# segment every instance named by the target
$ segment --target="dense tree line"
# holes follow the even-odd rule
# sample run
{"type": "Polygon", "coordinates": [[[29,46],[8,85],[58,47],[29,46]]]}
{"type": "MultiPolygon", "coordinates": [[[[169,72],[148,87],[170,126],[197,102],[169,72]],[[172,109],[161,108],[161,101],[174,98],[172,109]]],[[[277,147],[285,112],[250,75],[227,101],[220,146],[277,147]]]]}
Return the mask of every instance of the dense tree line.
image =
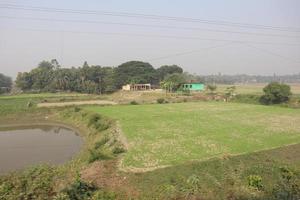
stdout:
{"type": "Polygon", "coordinates": [[[7,92],[9,92],[11,90],[12,84],[12,79],[9,77],[1,73],[0,74],[0,94],[7,92]]]}
{"type": "Polygon", "coordinates": [[[296,83],[300,83],[300,72],[299,74],[287,75],[277,75],[275,74],[271,76],[251,75],[240,74],[234,75],[224,75],[220,74],[216,75],[211,75],[201,76],[201,79],[207,83],[214,84],[235,84],[239,83],[243,84],[254,83],[264,83],[275,82],[296,83]]]}
{"type": "Polygon", "coordinates": [[[16,80],[16,85],[23,90],[38,91],[70,91],[86,93],[97,93],[97,94],[114,92],[122,87],[122,85],[133,83],[150,83],[153,85],[159,85],[162,80],[170,74],[182,74],[183,72],[181,67],[174,65],[168,66],[166,65],[156,69],[149,63],[138,61],[132,61],[124,63],[116,67],[104,67],[96,65],[90,66],[85,62],[82,67],[62,68],[55,59],[50,62],[46,61],[42,61],[38,66],[29,72],[18,73],[16,80]]]}

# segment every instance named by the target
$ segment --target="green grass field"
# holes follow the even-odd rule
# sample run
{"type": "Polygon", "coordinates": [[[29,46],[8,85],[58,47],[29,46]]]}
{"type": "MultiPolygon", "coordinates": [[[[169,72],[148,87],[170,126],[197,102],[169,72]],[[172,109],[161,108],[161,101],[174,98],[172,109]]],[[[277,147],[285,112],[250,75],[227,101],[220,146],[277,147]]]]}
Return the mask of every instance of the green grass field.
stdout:
{"type": "MultiPolygon", "coordinates": [[[[268,84],[266,83],[264,84],[262,83],[258,84],[247,84],[243,85],[241,84],[235,85],[236,87],[236,91],[234,91],[238,94],[251,94],[262,95],[263,93],[263,88],[268,84]]],[[[291,92],[295,95],[299,95],[300,93],[300,84],[289,84],[291,88],[291,92]]],[[[225,85],[219,84],[221,85],[217,85],[217,92],[222,93],[224,93],[229,86],[233,86],[231,85],[225,85]]]]}
{"type": "Polygon", "coordinates": [[[129,143],[129,150],[124,156],[122,167],[129,170],[144,170],[173,165],[180,164],[190,160],[205,160],[214,157],[233,155],[246,153],[269,149],[300,142],[300,110],[277,107],[231,103],[209,102],[199,102],[197,103],[159,104],[131,106],[118,106],[108,107],[90,106],[85,108],[115,119],[119,121],[122,129],[129,143]]]}

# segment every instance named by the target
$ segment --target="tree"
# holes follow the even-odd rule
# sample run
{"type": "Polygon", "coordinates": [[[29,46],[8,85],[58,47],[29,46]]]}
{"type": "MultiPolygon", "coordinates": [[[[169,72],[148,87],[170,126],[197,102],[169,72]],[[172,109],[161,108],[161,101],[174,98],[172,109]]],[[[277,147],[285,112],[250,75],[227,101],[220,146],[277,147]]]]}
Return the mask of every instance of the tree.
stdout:
{"type": "Polygon", "coordinates": [[[32,76],[30,73],[26,72],[19,72],[18,74],[15,82],[17,87],[18,87],[22,90],[27,90],[31,89],[33,83],[32,76]]]}
{"type": "Polygon", "coordinates": [[[166,65],[162,66],[156,70],[157,72],[157,73],[159,80],[160,81],[164,80],[164,79],[167,75],[176,73],[180,74],[183,73],[183,69],[180,67],[176,65],[166,65]]]}
{"type": "Polygon", "coordinates": [[[167,91],[165,92],[173,92],[180,88],[180,87],[184,82],[185,84],[185,80],[183,75],[182,74],[174,73],[175,74],[170,74],[165,77],[164,81],[161,82],[161,87],[167,91]]]}
{"type": "Polygon", "coordinates": [[[205,82],[203,78],[198,75],[194,74],[191,74],[187,72],[184,72],[183,75],[186,81],[189,82],[197,82],[201,83],[205,82]]]}
{"type": "Polygon", "coordinates": [[[2,93],[10,91],[10,90],[12,86],[12,79],[10,77],[3,75],[5,74],[0,73],[0,94],[2,94],[2,93]]]}
{"type": "Polygon", "coordinates": [[[207,89],[209,90],[212,95],[214,92],[217,88],[217,87],[218,86],[209,84],[208,86],[207,84],[207,89]]]}
{"type": "Polygon", "coordinates": [[[38,67],[30,71],[32,72],[30,72],[32,79],[33,83],[32,85],[32,89],[41,90],[48,90],[50,85],[54,78],[54,70],[55,66],[50,62],[46,61],[41,61],[43,62],[39,63],[38,67]]]}
{"type": "Polygon", "coordinates": [[[131,83],[146,83],[157,84],[158,82],[157,73],[153,66],[148,63],[143,62],[139,61],[131,61],[122,64],[115,69],[115,80],[116,88],[121,88],[123,85],[131,83]]]}
{"type": "Polygon", "coordinates": [[[281,84],[277,82],[271,82],[263,89],[264,93],[264,95],[260,97],[260,102],[267,105],[272,104],[278,104],[283,103],[289,101],[289,99],[292,93],[291,94],[291,89],[289,85],[283,84],[281,84]]]}
{"type": "Polygon", "coordinates": [[[234,86],[229,86],[231,87],[227,87],[225,93],[226,101],[230,100],[234,95],[234,93],[236,89],[236,87],[234,86]]]}

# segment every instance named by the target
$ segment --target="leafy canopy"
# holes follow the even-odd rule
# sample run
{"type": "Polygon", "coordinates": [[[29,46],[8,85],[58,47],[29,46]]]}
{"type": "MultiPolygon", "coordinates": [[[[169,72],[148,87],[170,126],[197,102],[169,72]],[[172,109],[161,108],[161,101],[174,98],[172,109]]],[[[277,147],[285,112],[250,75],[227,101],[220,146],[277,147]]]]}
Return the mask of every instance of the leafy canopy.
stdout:
{"type": "Polygon", "coordinates": [[[291,96],[291,89],[289,85],[283,84],[276,82],[272,82],[266,86],[263,90],[264,91],[264,95],[260,98],[261,103],[266,104],[278,104],[283,103],[289,101],[289,97],[291,96]]]}

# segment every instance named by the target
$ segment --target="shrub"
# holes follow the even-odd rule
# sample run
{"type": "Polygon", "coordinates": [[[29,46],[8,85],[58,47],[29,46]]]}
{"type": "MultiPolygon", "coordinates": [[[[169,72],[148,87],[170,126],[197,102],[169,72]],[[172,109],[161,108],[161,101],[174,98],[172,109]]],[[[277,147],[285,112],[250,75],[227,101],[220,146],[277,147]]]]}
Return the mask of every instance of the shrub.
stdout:
{"type": "Polygon", "coordinates": [[[105,154],[102,150],[96,149],[92,149],[94,150],[89,150],[89,155],[88,162],[90,163],[94,162],[98,160],[106,160],[111,158],[111,156],[109,156],[106,152],[105,154]]]}
{"type": "Polygon", "coordinates": [[[209,93],[214,93],[214,91],[218,88],[216,87],[218,86],[209,84],[208,86],[207,84],[207,89],[211,92],[209,93]]]}
{"type": "Polygon", "coordinates": [[[74,107],[74,112],[78,112],[81,111],[81,108],[77,107],[74,107]]]}
{"type": "Polygon", "coordinates": [[[260,102],[263,104],[269,105],[270,104],[278,104],[283,103],[289,101],[289,99],[291,95],[291,90],[290,86],[285,84],[281,84],[277,82],[273,82],[269,84],[262,90],[264,91],[264,95],[260,97],[260,102]]]}
{"type": "Polygon", "coordinates": [[[88,126],[92,126],[93,125],[101,119],[101,116],[99,114],[95,113],[93,113],[93,114],[89,116],[88,126]]]}
{"type": "Polygon", "coordinates": [[[98,130],[99,131],[103,131],[109,128],[109,126],[108,122],[107,122],[103,120],[104,121],[98,121],[98,122],[94,124],[94,128],[98,130]]]}
{"type": "Polygon", "coordinates": [[[280,179],[276,185],[275,186],[272,192],[274,199],[289,199],[293,200],[296,199],[300,199],[300,179],[299,174],[294,173],[293,171],[286,167],[281,167],[280,170],[281,175],[280,179]]]}
{"type": "Polygon", "coordinates": [[[116,146],[118,147],[114,147],[113,152],[112,150],[113,154],[120,154],[125,152],[126,150],[122,147],[116,146]]]}
{"type": "Polygon", "coordinates": [[[199,177],[195,175],[191,175],[186,181],[185,185],[181,189],[185,197],[185,199],[192,199],[194,197],[199,195],[201,187],[200,179],[199,177]]]}
{"type": "Polygon", "coordinates": [[[106,137],[104,137],[99,141],[95,143],[95,149],[98,149],[102,146],[106,144],[109,140],[109,138],[105,136],[106,137]]]}
{"type": "Polygon", "coordinates": [[[254,104],[259,104],[260,100],[260,96],[259,95],[247,94],[239,94],[237,95],[233,98],[234,103],[235,102],[241,103],[254,104]]]}
{"type": "Polygon", "coordinates": [[[30,100],[27,104],[28,109],[29,108],[33,106],[33,102],[31,101],[30,100]]]}
{"type": "Polygon", "coordinates": [[[249,186],[254,188],[258,190],[262,190],[263,189],[262,178],[261,176],[257,175],[251,175],[249,176],[248,177],[248,184],[249,186]]]}
{"type": "Polygon", "coordinates": [[[95,128],[95,129],[99,131],[103,131],[109,128],[110,127],[110,123],[109,120],[102,118],[102,116],[96,113],[93,113],[93,114],[89,116],[88,122],[88,126],[91,127],[91,126],[95,128]]]}
{"type": "Polygon", "coordinates": [[[0,199],[47,199],[51,196],[55,194],[53,189],[54,187],[55,173],[54,168],[50,167],[46,165],[39,166],[33,167],[26,170],[20,174],[11,174],[0,178],[0,199]]]}
{"type": "Polygon", "coordinates": [[[164,98],[159,98],[158,100],[157,98],[157,103],[162,104],[166,101],[165,100],[164,98]]]}
{"type": "Polygon", "coordinates": [[[134,100],[130,102],[130,105],[138,105],[139,103],[134,100]]]}
{"type": "Polygon", "coordinates": [[[66,194],[69,198],[70,199],[75,200],[79,200],[90,199],[95,191],[96,191],[96,187],[85,182],[80,179],[80,177],[79,175],[74,183],[70,185],[70,187],[64,189],[62,192],[66,194]]]}

